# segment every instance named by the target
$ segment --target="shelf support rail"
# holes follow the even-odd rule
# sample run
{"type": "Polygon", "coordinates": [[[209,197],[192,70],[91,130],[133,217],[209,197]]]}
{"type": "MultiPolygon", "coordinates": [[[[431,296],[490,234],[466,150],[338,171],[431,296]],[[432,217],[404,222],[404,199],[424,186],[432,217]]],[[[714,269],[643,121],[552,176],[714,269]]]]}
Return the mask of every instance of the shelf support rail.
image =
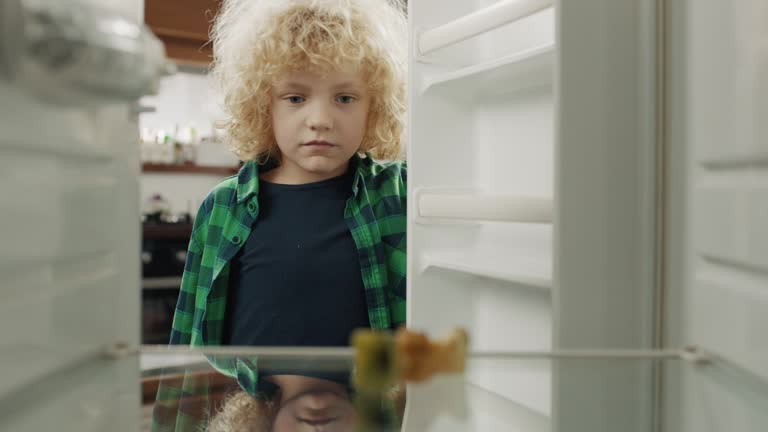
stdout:
{"type": "Polygon", "coordinates": [[[417,39],[417,49],[420,55],[425,55],[433,51],[446,47],[521,19],[552,6],[554,0],[504,0],[465,16],[421,33],[417,39]]]}
{"type": "Polygon", "coordinates": [[[424,218],[455,219],[473,221],[503,221],[508,222],[549,224],[553,221],[553,201],[547,198],[462,194],[418,193],[417,198],[418,216],[424,218]]]}
{"type": "MultiPolygon", "coordinates": [[[[137,347],[131,347],[125,344],[118,344],[107,350],[105,354],[111,358],[121,358],[137,355],[141,353],[154,354],[216,356],[251,356],[263,359],[281,360],[313,358],[319,360],[352,361],[355,355],[354,349],[350,347],[329,348],[321,347],[258,347],[212,346],[197,347],[166,345],[141,345],[137,347]]],[[[567,349],[532,351],[523,350],[495,351],[474,351],[467,353],[470,359],[503,359],[514,360],[521,359],[544,360],[582,359],[629,360],[680,360],[696,365],[707,365],[718,358],[699,346],[685,346],[687,347],[664,349],[567,349]]]]}

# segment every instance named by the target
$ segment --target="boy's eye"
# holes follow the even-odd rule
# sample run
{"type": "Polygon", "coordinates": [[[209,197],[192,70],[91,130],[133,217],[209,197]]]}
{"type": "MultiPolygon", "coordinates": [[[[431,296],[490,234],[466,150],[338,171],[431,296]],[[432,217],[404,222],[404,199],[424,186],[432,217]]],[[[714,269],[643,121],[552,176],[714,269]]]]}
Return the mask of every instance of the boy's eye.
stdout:
{"type": "Polygon", "coordinates": [[[285,99],[292,104],[298,104],[304,102],[305,99],[303,97],[299,96],[289,96],[285,98],[285,99]]]}
{"type": "Polygon", "coordinates": [[[338,96],[337,99],[338,102],[344,104],[348,104],[354,101],[356,99],[352,96],[348,95],[341,95],[343,96],[338,96]]]}

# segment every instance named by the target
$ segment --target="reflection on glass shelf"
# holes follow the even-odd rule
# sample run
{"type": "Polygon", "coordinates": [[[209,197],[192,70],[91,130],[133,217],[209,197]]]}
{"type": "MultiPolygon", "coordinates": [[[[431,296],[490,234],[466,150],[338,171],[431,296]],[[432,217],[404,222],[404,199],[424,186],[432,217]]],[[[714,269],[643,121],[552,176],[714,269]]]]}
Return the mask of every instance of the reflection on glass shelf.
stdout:
{"type": "Polygon", "coordinates": [[[390,431],[399,430],[404,404],[404,389],[394,385],[379,393],[357,391],[352,377],[353,357],[351,349],[308,348],[304,349],[276,348],[260,350],[260,355],[237,355],[217,353],[205,355],[197,353],[163,353],[157,348],[151,353],[142,354],[143,423],[145,430],[204,430],[212,432],[235,431],[251,432],[308,431],[390,431]]]}
{"type": "MultiPolygon", "coordinates": [[[[142,354],[142,382],[145,431],[154,421],[157,430],[266,431],[384,432],[402,430],[407,432],[546,431],[555,430],[554,419],[559,419],[558,431],[568,432],[569,428],[562,423],[593,396],[608,408],[621,409],[627,401],[651,401],[654,366],[676,361],[673,354],[637,360],[630,351],[624,358],[549,358],[545,355],[507,355],[495,352],[469,354],[465,373],[436,376],[424,382],[408,383],[407,387],[401,383],[384,386],[378,394],[355,386],[360,380],[351,348],[278,348],[250,349],[242,355],[232,346],[200,353],[162,353],[161,347],[153,347],[151,355],[142,354]],[[606,388],[590,388],[590,383],[607,376],[612,379],[612,400],[603,400],[606,388]],[[558,400],[559,411],[553,412],[551,400],[558,400]]],[[[607,409],[590,413],[606,418],[590,418],[592,424],[604,423],[606,427],[590,430],[594,432],[617,432],[614,412],[607,409]]],[[[647,412],[651,405],[637,404],[625,409],[647,412]]],[[[383,368],[389,363],[385,357],[374,357],[383,368]]],[[[576,425],[580,419],[569,419],[576,425]]]]}

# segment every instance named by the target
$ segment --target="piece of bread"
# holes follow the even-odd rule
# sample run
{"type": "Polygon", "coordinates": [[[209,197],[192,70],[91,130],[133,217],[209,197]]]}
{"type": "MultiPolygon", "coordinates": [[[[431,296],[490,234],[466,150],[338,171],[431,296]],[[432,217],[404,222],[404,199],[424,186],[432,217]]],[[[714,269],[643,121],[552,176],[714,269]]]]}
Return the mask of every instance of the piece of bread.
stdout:
{"type": "Polygon", "coordinates": [[[463,373],[465,369],[468,340],[467,332],[458,328],[448,336],[439,340],[431,341],[425,334],[413,331],[403,327],[398,330],[393,337],[390,333],[362,330],[355,332],[352,339],[356,352],[355,384],[359,391],[380,392],[394,385],[410,382],[422,382],[428,380],[437,374],[448,374],[463,373]]]}
{"type": "Polygon", "coordinates": [[[422,382],[431,378],[436,374],[443,373],[449,374],[456,373],[463,373],[465,369],[468,339],[467,333],[463,330],[459,329],[454,330],[448,337],[435,341],[431,341],[422,333],[415,332],[405,328],[400,328],[395,335],[395,349],[400,381],[409,382],[422,382]]]}

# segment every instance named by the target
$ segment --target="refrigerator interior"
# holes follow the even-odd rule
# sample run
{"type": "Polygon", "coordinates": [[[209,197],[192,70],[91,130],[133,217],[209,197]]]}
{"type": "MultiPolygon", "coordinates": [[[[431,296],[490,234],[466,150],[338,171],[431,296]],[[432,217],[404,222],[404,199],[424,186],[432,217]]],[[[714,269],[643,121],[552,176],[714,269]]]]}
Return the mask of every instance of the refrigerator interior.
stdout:
{"type": "MultiPolygon", "coordinates": [[[[494,5],[491,1],[444,2],[426,0],[410,2],[409,15],[413,48],[409,80],[409,241],[408,318],[410,327],[438,336],[457,326],[468,329],[472,351],[549,350],[552,346],[552,230],[551,217],[554,177],[554,43],[555,13],[551,7],[462,42],[427,53],[420,52],[418,39],[425,32],[494,5]],[[538,210],[521,218],[519,209],[531,203],[538,210]]],[[[484,430],[496,412],[517,413],[504,421],[510,429],[549,430],[551,373],[549,361],[473,360],[464,384],[470,406],[493,404],[498,410],[482,410],[472,416],[469,424],[428,428],[426,404],[440,394],[440,385],[412,386],[415,401],[406,414],[405,430],[484,430]]]]}
{"type": "Polygon", "coordinates": [[[3,111],[0,144],[0,208],[4,221],[0,229],[4,245],[0,250],[0,267],[6,299],[0,308],[4,354],[0,356],[0,368],[16,373],[5,375],[0,390],[0,429],[17,431],[62,430],[123,430],[112,425],[128,425],[137,412],[137,360],[133,357],[110,363],[102,360],[101,351],[117,341],[138,344],[139,294],[138,258],[139,242],[136,206],[138,195],[136,150],[137,126],[127,106],[113,106],[97,109],[53,106],[36,101],[19,89],[0,82],[3,107],[14,107],[3,111]]]}
{"type": "MultiPolygon", "coordinates": [[[[334,405],[341,424],[354,417],[353,423],[360,427],[330,425],[331,430],[378,432],[394,432],[411,430],[426,431],[432,430],[469,432],[492,431],[505,431],[525,432],[550,429],[549,421],[537,411],[515,404],[480,385],[465,382],[462,376],[440,375],[426,382],[414,394],[410,388],[406,395],[397,390],[381,393],[384,410],[360,409],[371,394],[360,391],[326,402],[334,405]],[[403,403],[408,405],[409,414],[404,429],[398,428],[403,411],[403,403]],[[412,415],[418,409],[418,417],[412,415]],[[427,398],[429,392],[433,399],[427,398]]],[[[222,418],[240,419],[254,431],[266,431],[261,421],[291,412],[295,400],[280,408],[276,414],[255,411],[260,402],[242,403],[243,390],[237,379],[214,368],[204,353],[179,351],[173,354],[154,349],[150,360],[142,364],[142,430],[148,430],[154,411],[156,424],[173,430],[177,414],[176,409],[183,407],[185,414],[208,419],[205,423],[211,432],[220,432],[245,429],[225,427],[222,418]],[[159,387],[178,389],[159,401],[154,398],[159,387]],[[185,392],[179,389],[186,384],[185,392]],[[186,376],[184,385],[181,376],[186,376]]],[[[242,347],[239,352],[218,352],[214,355],[220,361],[235,361],[247,363],[256,358],[263,368],[300,369],[302,375],[320,374],[351,375],[361,372],[361,368],[355,368],[355,356],[349,351],[331,357],[311,348],[279,351],[272,348],[242,347]]],[[[528,370],[533,368],[578,366],[566,369],[577,374],[586,366],[581,360],[562,359],[554,360],[529,358],[512,360],[500,360],[498,365],[511,369],[528,370]]],[[[587,367],[608,371],[617,379],[625,369],[617,368],[619,362],[615,359],[591,360],[587,367]]],[[[602,432],[619,432],[624,429],[607,427],[594,429],[602,432]]],[[[596,416],[595,421],[605,421],[611,414],[606,412],[596,416]]],[[[646,359],[637,362],[648,367],[656,360],[646,359]]],[[[474,359],[468,359],[469,368],[479,367],[474,359]]],[[[581,430],[564,426],[563,431],[571,432],[581,430]]],[[[678,363],[675,359],[664,363],[678,363]]]]}
{"type": "MultiPolygon", "coordinates": [[[[757,0],[707,6],[691,1],[675,5],[671,91],[674,148],[669,162],[657,152],[658,88],[652,32],[657,28],[651,0],[618,3],[613,0],[558,1],[531,0],[518,2],[410,0],[409,11],[413,51],[410,57],[409,102],[408,326],[438,339],[457,326],[469,331],[471,352],[466,375],[438,377],[425,384],[409,385],[404,432],[537,431],[646,431],[666,420],[668,430],[764,430],[766,411],[766,356],[761,329],[765,327],[765,236],[766,130],[752,113],[765,113],[763,73],[766,8],[757,0]],[[531,8],[524,18],[442,48],[445,25],[478,13],[493,21],[502,3],[531,8]],[[572,350],[634,350],[619,360],[514,358],[484,352],[572,350]],[[655,339],[657,266],[670,265],[668,325],[673,337],[665,346],[655,339]],[[666,210],[658,194],[665,186],[673,200],[668,257],[658,249],[664,221],[655,213],[666,210]],[[692,342],[718,354],[705,366],[674,350],[692,342]],[[670,164],[671,184],[659,180],[660,161],[670,164]],[[719,25],[725,35],[712,42],[710,28],[719,25]],[[665,357],[648,357],[661,347],[670,349],[665,357]]],[[[54,76],[30,90],[0,77],[0,214],[0,270],[5,298],[0,307],[0,368],[0,431],[133,431],[150,417],[158,384],[190,368],[220,379],[202,353],[170,353],[139,345],[138,129],[134,107],[124,101],[83,107],[72,101],[45,102],[32,95],[56,86],[54,76]],[[130,348],[122,352],[106,351],[118,342],[130,348]],[[155,356],[137,358],[140,349],[155,356]]],[[[221,379],[179,396],[179,403],[238,390],[231,380],[221,379]]],[[[273,362],[321,368],[327,358],[308,348],[304,354],[272,358],[273,362]]],[[[84,2],[127,15],[140,22],[141,1],[84,2]]],[[[353,353],[343,349],[333,354],[344,360],[329,371],[352,372],[353,353]]],[[[60,6],[52,0],[25,4],[60,6]]]]}
{"type": "Polygon", "coordinates": [[[0,12],[4,24],[25,24],[30,32],[4,32],[9,27],[0,27],[4,45],[18,48],[18,58],[0,50],[0,207],[3,222],[0,226],[0,270],[4,299],[0,307],[0,366],[4,374],[0,384],[0,431],[135,431],[138,408],[138,358],[130,356],[110,361],[103,351],[119,342],[133,346],[139,344],[139,255],[137,118],[122,89],[139,90],[141,77],[132,73],[139,68],[151,75],[155,51],[142,51],[150,40],[139,34],[142,1],[82,1],[80,10],[58,2],[3,2],[0,12]],[[78,87],[80,77],[89,75],[95,68],[78,69],[89,61],[96,65],[110,53],[115,71],[130,75],[119,83],[107,78],[78,87]],[[94,92],[81,91],[91,83],[90,91],[107,82],[115,87],[102,86],[104,98],[93,104],[94,92]],[[35,51],[31,38],[43,40],[35,51]],[[49,24],[34,28],[32,19],[49,24]],[[148,61],[137,65],[134,55],[148,61]],[[18,66],[22,72],[4,75],[18,66]],[[111,52],[118,40],[126,43],[111,52]],[[72,25],[84,26],[72,32],[72,25]]]}

